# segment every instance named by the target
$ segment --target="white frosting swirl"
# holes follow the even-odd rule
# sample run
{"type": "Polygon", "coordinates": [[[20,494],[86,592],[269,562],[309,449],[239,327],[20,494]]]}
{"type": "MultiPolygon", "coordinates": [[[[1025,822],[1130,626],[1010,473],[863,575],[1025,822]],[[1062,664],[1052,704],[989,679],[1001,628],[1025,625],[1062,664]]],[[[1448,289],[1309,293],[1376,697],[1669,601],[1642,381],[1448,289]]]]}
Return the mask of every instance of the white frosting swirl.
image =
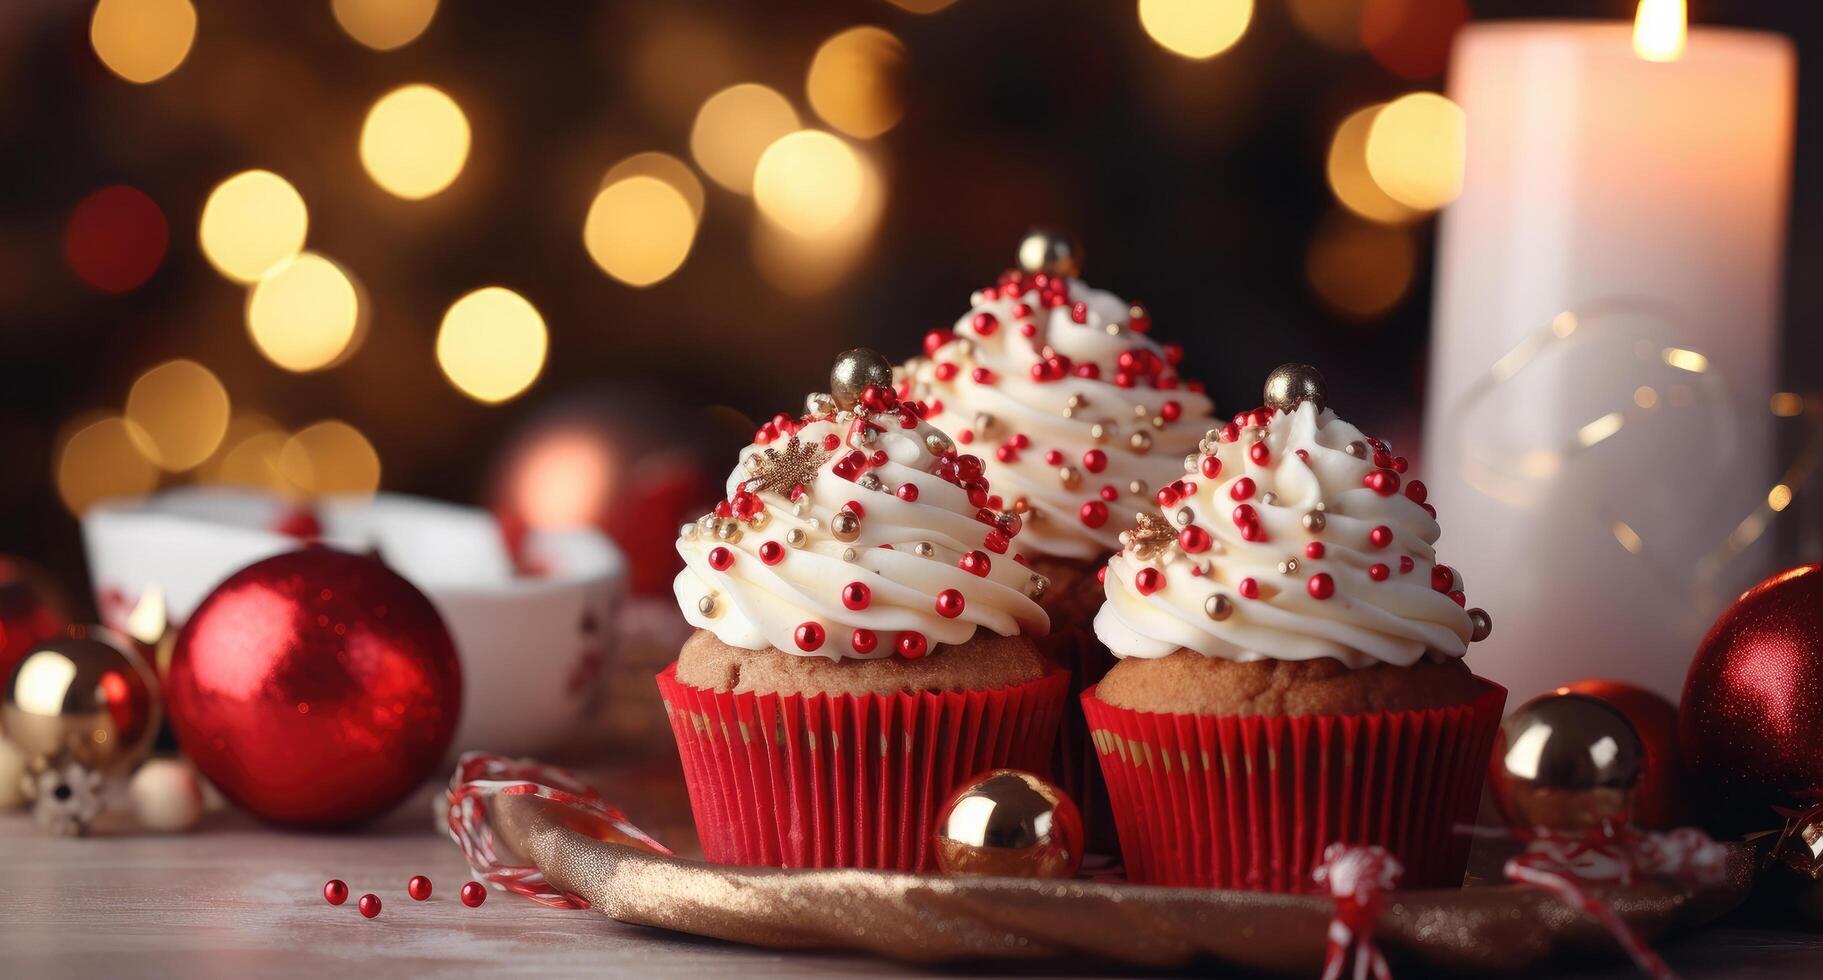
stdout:
{"type": "Polygon", "coordinates": [[[1355,669],[1378,662],[1408,666],[1425,657],[1461,657],[1472,634],[1471,619],[1463,607],[1459,574],[1436,563],[1434,545],[1440,533],[1421,483],[1403,480],[1404,459],[1328,411],[1305,402],[1286,414],[1262,409],[1204,439],[1204,454],[1185,459],[1186,476],[1159,501],[1167,520],[1150,517],[1127,536],[1127,547],[1109,560],[1104,581],[1106,599],[1093,624],[1098,637],[1119,657],[1157,658],[1184,649],[1236,661],[1334,658],[1355,669]]]}
{"type": "Polygon", "coordinates": [[[1143,310],[1074,279],[1057,281],[1010,273],[993,286],[973,294],[971,310],[957,321],[951,340],[938,333],[926,344],[927,354],[904,365],[911,396],[928,402],[934,423],[985,458],[990,481],[1013,503],[1026,507],[1026,540],[1033,551],[1063,558],[1094,559],[1118,547],[1118,535],[1150,501],[1154,489],[1179,475],[1179,461],[1208,426],[1213,405],[1196,384],[1181,381],[1173,363],[1178,355],[1145,335],[1150,323],[1143,310]],[[1051,376],[1036,378],[1051,354],[1057,356],[1051,376]],[[1122,370],[1122,354],[1136,370],[1122,370]]]}
{"type": "MultiPolygon", "coordinates": [[[[985,482],[968,477],[979,461],[957,456],[952,442],[905,405],[884,412],[830,412],[796,421],[775,418],[746,450],[727,484],[729,498],[715,512],[684,528],[676,546],[686,565],[673,582],[685,618],[732,646],[838,659],[916,656],[968,641],[979,627],[1004,635],[1045,633],[1049,620],[1035,600],[1047,583],[1025,566],[1013,546],[1019,523],[970,501],[986,497],[985,482]],[[793,501],[793,485],[765,481],[767,451],[804,457],[797,476],[784,476],[803,488],[793,501]]],[[[772,464],[774,474],[792,471],[772,464]]]]}

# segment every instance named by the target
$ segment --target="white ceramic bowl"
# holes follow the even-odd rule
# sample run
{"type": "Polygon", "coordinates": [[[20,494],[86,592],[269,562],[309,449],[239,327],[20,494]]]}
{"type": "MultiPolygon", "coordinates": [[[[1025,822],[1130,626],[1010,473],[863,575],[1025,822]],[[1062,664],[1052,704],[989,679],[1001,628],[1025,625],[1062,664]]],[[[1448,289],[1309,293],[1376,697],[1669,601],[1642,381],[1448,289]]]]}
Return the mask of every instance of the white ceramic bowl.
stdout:
{"type": "MultiPolygon", "coordinates": [[[[591,529],[530,531],[524,542],[524,557],[539,568],[537,575],[516,575],[495,519],[483,510],[401,495],[381,494],[373,497],[320,499],[313,508],[326,544],[353,551],[373,551],[430,598],[448,624],[462,664],[465,700],[453,751],[477,749],[511,755],[537,755],[551,750],[573,733],[586,710],[599,702],[626,577],[625,559],[607,537],[591,529]]],[[[119,629],[148,588],[162,591],[170,621],[180,625],[222,580],[250,563],[300,547],[300,540],[275,530],[290,509],[282,500],[264,493],[224,488],[180,488],[148,497],[105,502],[90,509],[83,519],[84,539],[102,621],[119,629]]]]}

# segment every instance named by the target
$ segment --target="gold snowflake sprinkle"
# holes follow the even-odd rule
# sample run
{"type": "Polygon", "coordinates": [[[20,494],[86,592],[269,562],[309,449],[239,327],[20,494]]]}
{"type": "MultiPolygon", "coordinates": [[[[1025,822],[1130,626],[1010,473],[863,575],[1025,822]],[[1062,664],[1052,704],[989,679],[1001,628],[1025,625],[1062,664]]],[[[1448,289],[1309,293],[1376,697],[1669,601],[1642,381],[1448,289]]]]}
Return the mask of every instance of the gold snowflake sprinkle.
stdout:
{"type": "Polygon", "coordinates": [[[793,488],[800,485],[807,487],[813,483],[818,469],[832,455],[815,444],[804,443],[797,436],[791,436],[783,452],[774,447],[767,447],[761,453],[750,456],[748,465],[752,474],[742,485],[752,493],[770,491],[788,496],[793,488]]]}

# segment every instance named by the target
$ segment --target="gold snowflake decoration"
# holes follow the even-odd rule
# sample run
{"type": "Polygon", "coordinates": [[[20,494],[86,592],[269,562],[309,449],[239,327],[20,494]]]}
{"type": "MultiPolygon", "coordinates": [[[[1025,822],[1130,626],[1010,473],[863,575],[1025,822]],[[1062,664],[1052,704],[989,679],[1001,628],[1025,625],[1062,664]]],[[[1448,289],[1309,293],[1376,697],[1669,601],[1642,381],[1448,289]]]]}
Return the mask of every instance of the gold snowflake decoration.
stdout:
{"type": "Polygon", "coordinates": [[[1163,518],[1149,511],[1140,511],[1134,529],[1122,533],[1120,537],[1123,545],[1132,556],[1140,560],[1152,560],[1178,539],[1177,531],[1163,518]]]}
{"type": "Polygon", "coordinates": [[[791,436],[783,452],[774,447],[767,447],[761,452],[749,456],[746,465],[751,475],[742,485],[753,493],[769,491],[789,496],[793,488],[801,485],[807,487],[813,483],[818,470],[831,454],[815,445],[802,442],[797,436],[791,436]]]}

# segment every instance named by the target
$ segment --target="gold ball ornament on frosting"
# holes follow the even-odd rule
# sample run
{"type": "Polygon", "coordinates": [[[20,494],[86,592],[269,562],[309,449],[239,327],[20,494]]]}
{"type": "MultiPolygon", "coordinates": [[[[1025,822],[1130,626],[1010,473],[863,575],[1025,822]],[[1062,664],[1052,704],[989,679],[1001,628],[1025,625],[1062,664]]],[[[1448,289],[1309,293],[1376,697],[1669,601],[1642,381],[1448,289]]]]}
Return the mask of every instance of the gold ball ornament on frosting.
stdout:
{"type": "Polygon", "coordinates": [[[1313,366],[1297,363],[1285,363],[1274,369],[1268,376],[1264,385],[1263,402],[1266,406],[1285,412],[1295,409],[1298,404],[1309,401],[1320,411],[1325,407],[1327,399],[1326,384],[1322,374],[1313,366]]]}
{"type": "Polygon", "coordinates": [[[1032,878],[1069,878],[1075,876],[1083,857],[1083,826],[1079,810],[1066,793],[1045,779],[1022,770],[1002,769],[986,772],[968,781],[941,809],[935,831],[936,860],[943,873],[1032,878]]]}
{"type": "Polygon", "coordinates": [[[101,626],[71,626],[61,635],[30,650],[15,668],[0,699],[0,729],[36,769],[65,760],[100,773],[122,773],[143,759],[157,730],[161,713],[157,679],[130,637],[101,626]]]}
{"type": "Polygon", "coordinates": [[[859,402],[862,392],[869,387],[893,387],[893,373],[890,361],[878,352],[865,348],[856,348],[844,352],[838,356],[830,375],[830,393],[838,407],[845,409],[851,408],[859,402]]]}
{"type": "Polygon", "coordinates": [[[1523,839],[1540,836],[1582,837],[1592,833],[1605,833],[1632,822],[1632,796],[1642,773],[1643,746],[1637,733],[1622,712],[1600,699],[1579,693],[1553,693],[1534,698],[1509,715],[1497,734],[1491,763],[1490,784],[1496,804],[1512,830],[1523,839]]]}
{"type": "Polygon", "coordinates": [[[1080,275],[1083,259],[1082,246],[1059,232],[1046,229],[1034,229],[1021,240],[1017,254],[1020,269],[1029,274],[1043,273],[1048,275],[1072,278],[1080,275]]]}

